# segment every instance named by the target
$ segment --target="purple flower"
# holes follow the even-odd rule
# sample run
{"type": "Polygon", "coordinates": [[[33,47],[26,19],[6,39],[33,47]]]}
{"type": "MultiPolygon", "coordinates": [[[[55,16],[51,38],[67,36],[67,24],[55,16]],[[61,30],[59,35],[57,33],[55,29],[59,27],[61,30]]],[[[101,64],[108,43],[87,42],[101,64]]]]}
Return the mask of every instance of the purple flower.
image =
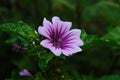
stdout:
{"type": "Polygon", "coordinates": [[[78,46],[82,46],[83,45],[83,41],[80,38],[81,30],[79,29],[74,29],[70,30],[70,29],[72,25],[72,23],[71,22],[67,22],[61,21],[59,17],[53,17],[52,19],[52,23],[50,22],[45,18],[44,17],[43,23],[43,27],[41,26],[39,26],[38,30],[39,34],[43,35],[43,36],[47,38],[39,43],[44,47],[47,48],[53,52],[56,56],[60,56],[62,53],[67,56],[71,55],[78,52],[82,51],[82,49],[78,46]]]}
{"type": "Polygon", "coordinates": [[[31,73],[26,69],[24,69],[18,73],[20,74],[18,75],[23,76],[28,76],[33,77],[31,73]]]}

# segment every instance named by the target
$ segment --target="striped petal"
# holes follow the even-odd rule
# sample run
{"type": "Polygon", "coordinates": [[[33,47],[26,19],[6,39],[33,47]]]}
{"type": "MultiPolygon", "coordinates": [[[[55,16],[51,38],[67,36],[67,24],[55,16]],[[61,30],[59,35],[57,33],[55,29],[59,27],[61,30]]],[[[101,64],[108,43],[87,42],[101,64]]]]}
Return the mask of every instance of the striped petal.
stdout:
{"type": "Polygon", "coordinates": [[[72,41],[74,41],[76,45],[81,46],[83,46],[84,43],[83,42],[80,38],[81,32],[81,30],[79,29],[73,29],[69,32],[74,34],[75,35],[70,37],[75,39],[72,41]]]}
{"type": "Polygon", "coordinates": [[[40,43],[43,47],[47,48],[53,52],[56,56],[60,56],[61,54],[61,49],[59,48],[55,48],[51,42],[47,39],[40,42],[42,43],[40,43]]]}
{"type": "Polygon", "coordinates": [[[75,53],[80,52],[83,50],[79,47],[75,45],[69,45],[69,47],[67,47],[63,49],[62,48],[62,52],[65,56],[69,56],[75,53]]]}
{"type": "Polygon", "coordinates": [[[45,28],[41,26],[39,26],[38,29],[38,33],[47,38],[50,38],[49,34],[47,32],[46,28],[45,28]]]}
{"type": "Polygon", "coordinates": [[[55,38],[59,38],[63,36],[63,35],[69,31],[72,25],[72,23],[70,22],[65,22],[61,21],[59,17],[53,17],[52,20],[54,30],[54,34],[55,38]]]}

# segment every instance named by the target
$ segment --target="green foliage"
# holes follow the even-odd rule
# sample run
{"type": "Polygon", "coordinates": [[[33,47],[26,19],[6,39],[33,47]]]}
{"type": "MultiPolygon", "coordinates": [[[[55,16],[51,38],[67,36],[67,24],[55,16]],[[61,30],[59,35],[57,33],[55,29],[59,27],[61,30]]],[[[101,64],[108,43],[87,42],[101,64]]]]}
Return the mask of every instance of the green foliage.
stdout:
{"type": "Polygon", "coordinates": [[[39,60],[39,65],[43,72],[47,69],[47,64],[48,64],[51,59],[52,61],[52,59],[54,56],[52,53],[44,52],[45,51],[41,52],[38,54],[39,60]]]}
{"type": "Polygon", "coordinates": [[[46,79],[42,77],[44,76],[39,72],[38,72],[35,77],[36,77],[35,80],[44,80],[46,79]]]}
{"type": "Polygon", "coordinates": [[[108,33],[101,39],[107,40],[105,41],[110,41],[111,40],[115,42],[119,45],[120,45],[120,34],[119,36],[120,32],[120,26],[118,26],[108,31],[108,33]]]}
{"type": "Polygon", "coordinates": [[[29,41],[35,40],[34,39],[36,36],[33,29],[32,28],[32,27],[21,21],[20,21],[16,23],[8,23],[0,25],[0,30],[3,31],[16,34],[19,35],[24,38],[28,40],[29,41]]]}
{"type": "Polygon", "coordinates": [[[94,42],[92,41],[97,40],[97,36],[95,35],[89,35],[84,31],[82,31],[81,36],[81,38],[84,42],[84,44],[88,44],[94,42]]]}
{"type": "Polygon", "coordinates": [[[24,56],[23,55],[22,60],[18,60],[14,61],[11,62],[21,70],[24,69],[28,68],[26,69],[31,70],[33,66],[32,67],[33,63],[31,63],[31,61],[30,57],[24,56]],[[32,66],[29,66],[30,65],[32,66]]]}
{"type": "Polygon", "coordinates": [[[105,1],[101,1],[91,6],[89,6],[83,11],[82,16],[82,20],[86,22],[86,21],[97,20],[95,19],[99,16],[103,18],[104,20],[105,21],[110,23],[119,24],[120,22],[120,17],[119,12],[120,14],[120,8],[119,4],[111,2],[105,1]]]}
{"type": "Polygon", "coordinates": [[[112,75],[108,76],[105,76],[98,80],[120,80],[120,75],[112,75]]]}
{"type": "Polygon", "coordinates": [[[95,45],[93,44],[98,45],[96,44],[95,43],[100,40],[99,39],[96,35],[89,35],[83,30],[81,34],[81,39],[83,40],[84,44],[83,48],[86,50],[89,49],[91,49],[92,45],[93,46],[95,45]]]}
{"type": "Polygon", "coordinates": [[[20,43],[24,45],[24,46],[28,46],[29,44],[27,40],[19,36],[14,36],[14,37],[7,40],[4,42],[11,45],[15,43],[20,43]]]}

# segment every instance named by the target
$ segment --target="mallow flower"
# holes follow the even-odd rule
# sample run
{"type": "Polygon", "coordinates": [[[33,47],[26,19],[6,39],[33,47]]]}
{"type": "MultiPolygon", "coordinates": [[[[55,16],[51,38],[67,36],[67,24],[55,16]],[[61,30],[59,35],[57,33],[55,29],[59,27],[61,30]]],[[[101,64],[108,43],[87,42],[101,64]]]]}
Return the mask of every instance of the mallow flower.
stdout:
{"type": "Polygon", "coordinates": [[[28,76],[33,77],[31,73],[26,69],[24,69],[18,73],[20,74],[18,75],[23,76],[28,76]]]}
{"type": "Polygon", "coordinates": [[[61,21],[59,17],[56,16],[52,18],[52,23],[45,18],[44,18],[43,22],[43,26],[39,26],[38,29],[38,33],[45,37],[46,39],[41,41],[40,44],[41,45],[46,48],[50,50],[52,52],[57,56],[61,56],[59,55],[64,54],[65,56],[69,56],[75,53],[80,52],[83,50],[79,47],[83,45],[83,41],[80,38],[81,30],[79,29],[74,29],[70,30],[70,29],[72,25],[72,23],[70,22],[65,21],[61,21]]]}

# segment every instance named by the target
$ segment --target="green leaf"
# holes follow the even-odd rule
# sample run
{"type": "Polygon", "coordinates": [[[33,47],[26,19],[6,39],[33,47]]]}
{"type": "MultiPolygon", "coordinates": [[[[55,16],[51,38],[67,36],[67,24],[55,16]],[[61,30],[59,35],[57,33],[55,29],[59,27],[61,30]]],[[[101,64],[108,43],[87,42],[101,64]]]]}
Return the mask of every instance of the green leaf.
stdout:
{"type": "Polygon", "coordinates": [[[86,46],[86,44],[89,44],[93,42],[93,41],[98,40],[98,37],[95,35],[89,35],[83,30],[82,29],[81,38],[86,46]]]}
{"type": "Polygon", "coordinates": [[[47,65],[49,62],[54,56],[52,53],[44,51],[40,52],[39,51],[38,57],[39,55],[39,65],[41,69],[43,72],[47,69],[47,65]]]}
{"type": "Polygon", "coordinates": [[[6,40],[5,43],[10,44],[12,44],[16,42],[17,40],[17,38],[13,38],[6,40]]]}
{"type": "Polygon", "coordinates": [[[112,75],[108,76],[105,76],[98,80],[120,80],[120,75],[112,75]]]}
{"type": "Polygon", "coordinates": [[[14,37],[9,39],[4,42],[8,44],[20,43],[24,45],[24,46],[28,46],[30,44],[27,42],[28,41],[23,38],[19,36],[14,36],[14,37]]]}
{"type": "Polygon", "coordinates": [[[30,56],[34,56],[38,55],[43,52],[44,48],[42,46],[38,45],[34,45],[31,47],[30,48],[28,51],[28,55],[30,56]]]}
{"type": "Polygon", "coordinates": [[[43,73],[38,72],[35,76],[35,80],[45,80],[42,74],[43,73]]]}
{"type": "Polygon", "coordinates": [[[52,58],[54,57],[53,53],[51,53],[51,52],[46,50],[42,47],[40,45],[36,46],[36,45],[32,47],[32,50],[31,48],[28,52],[28,55],[32,55],[35,56],[35,55],[39,57],[39,66],[44,73],[45,69],[46,71],[47,65],[52,58]],[[35,48],[33,48],[33,47],[34,47],[35,48]]]}
{"type": "Polygon", "coordinates": [[[119,45],[120,45],[120,26],[115,27],[117,28],[110,29],[108,33],[104,36],[103,35],[102,40],[104,40],[110,42],[111,40],[115,42],[119,45]]]}
{"type": "Polygon", "coordinates": [[[81,34],[81,36],[80,36],[82,40],[85,40],[88,35],[87,34],[84,29],[83,31],[82,29],[81,34]]]}
{"type": "Polygon", "coordinates": [[[8,23],[0,25],[0,30],[3,31],[16,34],[19,35],[24,38],[28,40],[28,41],[32,41],[35,37],[37,37],[35,33],[34,34],[34,30],[30,27],[32,26],[30,26],[25,23],[21,21],[20,21],[16,23],[8,23]]]}

